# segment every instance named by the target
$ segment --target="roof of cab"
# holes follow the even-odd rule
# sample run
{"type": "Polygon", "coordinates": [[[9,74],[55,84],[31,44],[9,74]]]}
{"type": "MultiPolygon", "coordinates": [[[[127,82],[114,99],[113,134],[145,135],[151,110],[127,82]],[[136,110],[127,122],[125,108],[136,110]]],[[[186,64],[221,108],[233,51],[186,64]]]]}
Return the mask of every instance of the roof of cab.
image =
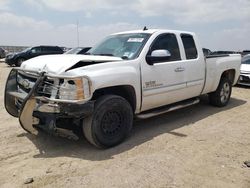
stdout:
{"type": "Polygon", "coordinates": [[[145,33],[152,34],[158,32],[174,33],[179,34],[183,33],[184,34],[189,34],[194,35],[194,33],[193,32],[185,31],[175,30],[159,29],[150,29],[146,30],[137,30],[127,31],[116,33],[115,33],[112,35],[123,34],[138,33],[145,33]]]}

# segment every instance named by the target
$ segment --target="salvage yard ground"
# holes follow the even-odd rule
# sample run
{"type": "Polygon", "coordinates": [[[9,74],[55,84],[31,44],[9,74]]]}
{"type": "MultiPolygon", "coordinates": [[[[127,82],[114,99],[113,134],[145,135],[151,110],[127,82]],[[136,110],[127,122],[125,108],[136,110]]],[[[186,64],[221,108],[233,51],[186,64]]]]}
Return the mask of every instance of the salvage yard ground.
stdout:
{"type": "Polygon", "coordinates": [[[5,111],[3,102],[4,98],[3,94],[6,78],[11,68],[0,62],[0,171],[0,187],[12,188],[17,187],[105,187],[138,187],[205,187],[250,188],[250,169],[244,165],[244,161],[250,161],[250,88],[234,87],[231,101],[226,108],[218,108],[209,106],[205,97],[200,104],[149,119],[136,121],[132,134],[126,141],[117,147],[106,150],[98,150],[84,140],[72,141],[43,134],[36,136],[28,134],[20,127],[17,119],[12,117],[5,111]],[[30,177],[30,184],[23,184],[30,177]]]}

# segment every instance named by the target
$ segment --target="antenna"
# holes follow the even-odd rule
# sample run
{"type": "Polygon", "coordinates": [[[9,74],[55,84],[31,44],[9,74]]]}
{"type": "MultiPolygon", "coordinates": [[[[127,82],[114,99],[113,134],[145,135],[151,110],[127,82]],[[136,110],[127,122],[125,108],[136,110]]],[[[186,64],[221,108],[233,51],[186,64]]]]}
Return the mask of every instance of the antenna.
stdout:
{"type": "Polygon", "coordinates": [[[77,18],[77,23],[76,27],[77,25],[76,31],[77,29],[76,33],[77,31],[76,35],[77,33],[77,47],[79,47],[79,22],[77,18]]]}
{"type": "Polygon", "coordinates": [[[145,31],[149,29],[145,26],[143,29],[143,31],[145,31]]]}

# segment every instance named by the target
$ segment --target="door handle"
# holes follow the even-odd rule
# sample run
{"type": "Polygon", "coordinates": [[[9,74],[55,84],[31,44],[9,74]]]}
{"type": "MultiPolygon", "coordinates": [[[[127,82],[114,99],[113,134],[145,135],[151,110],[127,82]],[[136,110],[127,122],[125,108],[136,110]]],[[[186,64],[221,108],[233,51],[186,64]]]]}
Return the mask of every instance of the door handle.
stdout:
{"type": "Polygon", "coordinates": [[[175,69],[175,72],[181,72],[185,71],[185,68],[181,67],[179,67],[175,69]]]}

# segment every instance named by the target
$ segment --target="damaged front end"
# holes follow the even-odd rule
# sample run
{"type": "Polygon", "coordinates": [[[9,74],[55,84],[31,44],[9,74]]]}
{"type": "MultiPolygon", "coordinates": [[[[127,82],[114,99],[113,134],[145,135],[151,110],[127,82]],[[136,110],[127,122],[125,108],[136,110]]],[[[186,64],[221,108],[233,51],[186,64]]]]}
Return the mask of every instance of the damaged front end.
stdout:
{"type": "Polygon", "coordinates": [[[75,127],[80,125],[81,119],[82,119],[92,114],[94,107],[94,102],[90,101],[91,97],[91,85],[90,80],[86,77],[62,76],[48,74],[44,72],[38,72],[20,69],[21,68],[13,68],[11,71],[7,80],[5,90],[5,107],[8,113],[13,116],[19,118],[19,122],[23,129],[30,133],[37,135],[38,133],[38,129],[41,129],[52,134],[75,139],[79,138],[74,131],[75,127]]]}

